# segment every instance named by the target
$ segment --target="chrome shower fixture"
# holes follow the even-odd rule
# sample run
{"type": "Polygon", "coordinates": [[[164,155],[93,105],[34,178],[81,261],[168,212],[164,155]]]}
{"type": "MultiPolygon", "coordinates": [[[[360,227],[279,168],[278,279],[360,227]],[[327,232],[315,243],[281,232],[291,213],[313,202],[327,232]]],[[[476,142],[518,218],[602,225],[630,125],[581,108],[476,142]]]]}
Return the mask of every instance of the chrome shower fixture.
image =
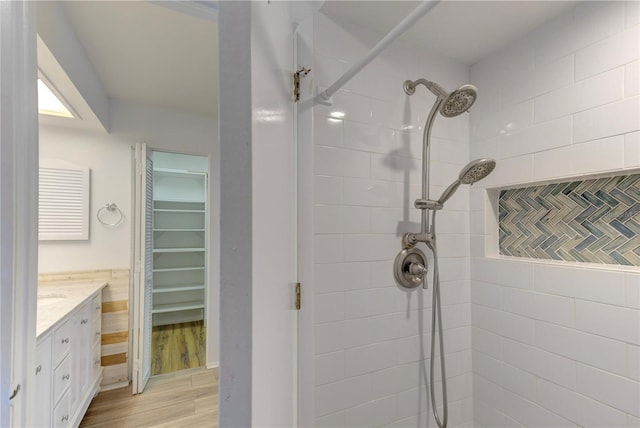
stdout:
{"type": "Polygon", "coordinates": [[[457,180],[446,189],[438,200],[430,200],[429,195],[430,135],[433,124],[438,112],[445,117],[455,117],[469,110],[477,98],[477,90],[472,84],[464,85],[450,93],[437,84],[425,79],[419,79],[415,81],[404,81],[403,88],[406,94],[413,95],[418,84],[422,84],[434,94],[437,98],[430,112],[425,125],[423,137],[422,182],[422,198],[415,200],[415,207],[421,210],[421,231],[417,233],[405,233],[402,238],[402,248],[394,263],[394,275],[397,282],[402,288],[413,289],[421,284],[427,289],[426,277],[428,272],[427,259],[422,251],[415,247],[422,242],[433,252],[433,279],[431,337],[430,372],[429,386],[432,409],[438,427],[446,428],[448,420],[448,403],[440,293],[440,279],[438,263],[436,224],[436,214],[452,196],[461,184],[472,184],[484,178],[494,170],[496,163],[493,159],[478,159],[471,162],[462,169],[457,180]],[[438,337],[442,394],[442,416],[439,412],[435,396],[435,337],[438,337]],[[428,221],[431,213],[431,222],[428,221]]]}
{"type": "MultiPolygon", "coordinates": [[[[438,200],[433,200],[421,198],[416,200],[414,204],[415,208],[422,210],[426,217],[426,211],[430,210],[434,212],[443,208],[445,202],[450,199],[461,184],[472,184],[483,179],[487,176],[495,169],[496,163],[494,159],[477,159],[467,164],[460,172],[458,179],[446,188],[438,200]]],[[[420,242],[424,242],[429,246],[434,245],[435,237],[434,231],[424,229],[419,233],[406,233],[403,237],[403,248],[411,247],[420,242]]]]}
{"type": "Polygon", "coordinates": [[[439,107],[440,114],[445,117],[455,117],[469,110],[477,98],[477,88],[470,84],[464,85],[450,93],[436,83],[425,79],[419,79],[415,81],[404,81],[403,88],[407,95],[414,95],[417,84],[422,84],[434,94],[438,97],[439,101],[443,100],[439,107]]]}
{"type": "Polygon", "coordinates": [[[451,185],[447,187],[437,202],[441,207],[455,192],[461,184],[472,184],[483,179],[493,171],[496,165],[495,159],[477,159],[466,165],[460,172],[458,180],[454,181],[451,185]]]}
{"type": "Polygon", "coordinates": [[[455,117],[467,111],[473,104],[477,97],[477,91],[476,87],[470,84],[466,84],[450,93],[446,91],[443,87],[436,83],[423,78],[414,81],[406,80],[403,84],[403,90],[408,95],[414,95],[417,85],[423,85],[433,93],[437,98],[427,118],[424,128],[423,136],[422,177],[422,191],[421,198],[416,203],[416,208],[422,209],[421,227],[422,231],[421,235],[425,235],[429,229],[429,220],[425,210],[430,209],[436,210],[441,208],[436,201],[431,201],[429,196],[430,156],[430,138],[433,125],[438,112],[444,117],[455,117]]]}
{"type": "Polygon", "coordinates": [[[423,252],[415,247],[403,249],[396,257],[394,265],[394,275],[396,280],[402,287],[410,289],[415,288],[423,284],[424,278],[428,271],[428,266],[427,259],[423,252]]]}

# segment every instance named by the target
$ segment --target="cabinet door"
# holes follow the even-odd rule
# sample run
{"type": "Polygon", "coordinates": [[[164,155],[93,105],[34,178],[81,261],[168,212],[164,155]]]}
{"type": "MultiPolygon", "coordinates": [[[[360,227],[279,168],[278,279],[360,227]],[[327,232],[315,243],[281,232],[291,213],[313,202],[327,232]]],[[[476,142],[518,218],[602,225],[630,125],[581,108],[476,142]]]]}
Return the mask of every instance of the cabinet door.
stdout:
{"type": "Polygon", "coordinates": [[[55,361],[53,366],[56,366],[66,357],[70,350],[75,339],[75,328],[74,321],[71,319],[66,321],[59,327],[57,327],[53,334],[54,340],[53,348],[55,361]]]}
{"type": "Polygon", "coordinates": [[[101,319],[102,315],[101,310],[101,294],[99,294],[92,300],[92,307],[94,312],[93,323],[93,334],[91,340],[93,340],[93,351],[91,361],[91,367],[89,371],[89,375],[92,382],[96,380],[101,375],[101,319]]]}
{"type": "Polygon", "coordinates": [[[74,317],[74,323],[75,327],[73,347],[70,356],[74,374],[71,389],[70,403],[71,413],[74,413],[85,395],[89,386],[89,381],[88,377],[90,365],[90,358],[88,358],[89,349],[91,349],[91,337],[93,330],[93,313],[91,306],[91,302],[87,302],[74,317]]]}
{"type": "Polygon", "coordinates": [[[58,428],[64,428],[70,426],[71,416],[72,414],[70,406],[70,392],[72,392],[68,390],[63,395],[53,411],[53,427],[58,428]]]}
{"type": "Polygon", "coordinates": [[[72,355],[68,355],[54,370],[53,383],[53,404],[57,403],[64,394],[69,394],[69,391],[73,389],[72,386],[74,383],[75,373],[73,373],[72,364],[72,355]]]}
{"type": "Polygon", "coordinates": [[[51,394],[52,364],[52,338],[49,334],[46,338],[40,340],[36,348],[35,362],[34,393],[34,400],[29,405],[28,413],[27,417],[30,418],[28,424],[33,427],[49,427],[51,424],[51,407],[52,409],[51,394]]]}

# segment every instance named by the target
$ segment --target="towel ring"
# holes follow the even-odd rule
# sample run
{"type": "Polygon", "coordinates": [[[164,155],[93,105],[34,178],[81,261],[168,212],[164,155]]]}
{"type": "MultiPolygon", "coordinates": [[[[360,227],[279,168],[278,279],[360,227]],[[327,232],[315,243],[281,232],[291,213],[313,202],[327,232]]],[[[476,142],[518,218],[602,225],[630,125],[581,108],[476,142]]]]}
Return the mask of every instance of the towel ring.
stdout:
{"type": "Polygon", "coordinates": [[[97,218],[100,223],[106,226],[111,227],[115,227],[121,224],[124,220],[124,214],[116,204],[117,203],[107,203],[97,211],[97,218]],[[117,221],[111,223],[104,221],[101,217],[105,211],[112,213],[116,213],[119,217],[117,221]]]}

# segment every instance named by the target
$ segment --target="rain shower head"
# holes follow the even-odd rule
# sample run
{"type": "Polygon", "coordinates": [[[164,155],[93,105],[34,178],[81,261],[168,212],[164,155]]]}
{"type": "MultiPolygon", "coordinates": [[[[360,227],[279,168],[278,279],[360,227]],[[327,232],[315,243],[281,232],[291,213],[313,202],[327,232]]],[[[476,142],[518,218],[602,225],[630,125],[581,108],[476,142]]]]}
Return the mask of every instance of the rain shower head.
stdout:
{"type": "Polygon", "coordinates": [[[466,84],[450,93],[440,108],[440,113],[445,117],[455,117],[467,111],[474,103],[477,97],[477,91],[476,87],[470,84],[466,84]]]}
{"type": "Polygon", "coordinates": [[[493,171],[496,165],[495,159],[477,159],[466,165],[460,172],[458,180],[454,181],[443,193],[437,202],[440,204],[444,204],[455,192],[461,184],[472,184],[483,179],[493,171]]]}
{"type": "Polygon", "coordinates": [[[467,111],[473,104],[477,97],[477,88],[471,84],[467,84],[449,93],[437,83],[424,79],[419,79],[415,81],[404,81],[403,88],[406,94],[411,95],[415,94],[415,89],[418,84],[422,84],[427,88],[442,101],[439,111],[443,117],[455,117],[467,111]]]}

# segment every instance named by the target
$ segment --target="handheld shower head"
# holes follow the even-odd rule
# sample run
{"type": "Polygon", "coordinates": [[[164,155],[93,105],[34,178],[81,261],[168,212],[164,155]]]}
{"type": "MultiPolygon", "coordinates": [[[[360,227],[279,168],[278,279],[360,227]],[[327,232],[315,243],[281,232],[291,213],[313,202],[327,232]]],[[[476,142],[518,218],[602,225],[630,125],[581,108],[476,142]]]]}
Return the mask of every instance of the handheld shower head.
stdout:
{"type": "Polygon", "coordinates": [[[496,165],[495,160],[491,159],[478,159],[471,162],[464,167],[461,171],[459,175],[459,179],[462,184],[472,184],[476,182],[481,180],[490,174],[494,169],[496,165]]]}
{"type": "Polygon", "coordinates": [[[474,103],[477,97],[477,88],[471,84],[467,84],[460,87],[449,94],[440,107],[440,113],[445,117],[455,117],[467,111],[474,103]]]}
{"type": "Polygon", "coordinates": [[[466,165],[460,172],[458,180],[454,181],[443,193],[437,202],[440,204],[444,204],[455,192],[461,184],[472,184],[483,179],[493,171],[496,165],[495,159],[477,159],[466,165]]]}

